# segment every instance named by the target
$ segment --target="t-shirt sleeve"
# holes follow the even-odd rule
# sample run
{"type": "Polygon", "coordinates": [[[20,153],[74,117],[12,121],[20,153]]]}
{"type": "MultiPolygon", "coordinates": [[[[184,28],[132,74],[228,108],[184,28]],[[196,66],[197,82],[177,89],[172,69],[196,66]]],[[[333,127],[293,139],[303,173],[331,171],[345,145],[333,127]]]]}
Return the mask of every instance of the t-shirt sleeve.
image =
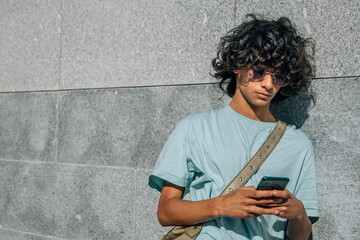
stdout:
{"type": "Polygon", "coordinates": [[[305,157],[301,171],[296,188],[294,193],[295,197],[302,201],[303,204],[308,217],[319,217],[318,208],[317,186],[316,179],[315,159],[314,150],[310,142],[307,152],[305,157]]]}
{"type": "MultiPolygon", "coordinates": [[[[186,119],[181,120],[169,137],[162,150],[158,158],[152,173],[149,178],[149,186],[161,193],[164,181],[166,181],[178,186],[183,187],[187,187],[193,179],[194,173],[190,172],[187,167],[188,155],[187,153],[189,132],[189,118],[184,118],[186,119]]],[[[185,194],[187,191],[185,189],[185,194]]]]}

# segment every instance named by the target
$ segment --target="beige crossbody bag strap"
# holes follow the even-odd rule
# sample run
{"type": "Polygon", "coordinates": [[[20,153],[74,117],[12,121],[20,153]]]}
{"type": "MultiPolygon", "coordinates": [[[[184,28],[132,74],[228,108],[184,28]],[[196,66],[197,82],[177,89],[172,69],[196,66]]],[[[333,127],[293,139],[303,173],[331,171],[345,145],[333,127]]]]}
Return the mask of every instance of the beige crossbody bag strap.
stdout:
{"type": "Polygon", "coordinates": [[[225,189],[221,194],[221,196],[226,194],[236,189],[245,185],[245,184],[251,177],[260,167],[270,154],[276,146],[285,132],[287,125],[279,120],[276,126],[272,132],[264,143],[252,158],[247,164],[225,189]]]}
{"type": "MultiPolygon", "coordinates": [[[[238,188],[243,186],[259,168],[276,146],[282,137],[286,129],[287,125],[279,120],[277,124],[272,132],[264,143],[252,158],[240,172],[229,184],[223,191],[220,196],[224,195],[238,188]]],[[[161,240],[171,240],[175,239],[180,240],[194,240],[200,232],[202,228],[202,223],[197,225],[191,226],[177,226],[170,230],[161,240]]]]}

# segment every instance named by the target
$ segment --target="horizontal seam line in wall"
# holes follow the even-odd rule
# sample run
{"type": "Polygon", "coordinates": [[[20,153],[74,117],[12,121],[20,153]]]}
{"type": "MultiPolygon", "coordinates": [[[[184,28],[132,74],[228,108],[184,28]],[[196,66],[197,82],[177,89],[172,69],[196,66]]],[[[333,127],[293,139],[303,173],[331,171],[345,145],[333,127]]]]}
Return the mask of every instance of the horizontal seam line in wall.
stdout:
{"type": "Polygon", "coordinates": [[[314,80],[325,79],[336,79],[351,78],[359,78],[360,76],[358,75],[354,75],[356,76],[345,76],[331,77],[318,77],[314,78],[314,80]]]}
{"type": "Polygon", "coordinates": [[[18,162],[22,163],[39,164],[58,165],[66,166],[85,167],[105,168],[112,169],[128,170],[137,171],[143,171],[145,172],[152,171],[152,169],[148,168],[127,167],[115,166],[105,166],[101,165],[85,164],[68,163],[58,162],[50,162],[38,161],[24,160],[4,159],[0,158],[0,162],[18,162]]]}
{"type": "Polygon", "coordinates": [[[133,86],[124,86],[110,87],[90,88],[85,88],[65,89],[60,89],[42,90],[38,90],[20,91],[16,91],[0,92],[0,94],[9,93],[23,93],[48,92],[58,92],[75,91],[94,90],[100,90],[115,89],[113,90],[120,89],[129,89],[134,88],[132,89],[141,88],[149,88],[168,87],[186,86],[199,85],[215,85],[219,83],[220,82],[210,82],[212,83],[206,82],[208,83],[197,83],[177,84],[171,84],[157,85],[153,85],[133,86]]]}
{"type": "Polygon", "coordinates": [[[33,233],[22,231],[21,231],[14,229],[4,227],[0,227],[0,230],[4,230],[14,232],[22,233],[35,236],[46,238],[58,240],[68,240],[70,239],[66,239],[57,237],[50,235],[45,235],[33,233]]]}
{"type": "MultiPolygon", "coordinates": [[[[131,86],[124,86],[110,87],[90,88],[84,88],[64,89],[59,89],[39,90],[19,91],[10,91],[0,92],[0,94],[13,93],[32,93],[51,92],[59,92],[74,91],[95,90],[100,90],[115,89],[113,90],[120,89],[129,89],[134,88],[132,89],[141,88],[147,88],[168,87],[186,86],[201,85],[216,85],[220,83],[218,82],[206,82],[204,83],[194,83],[174,84],[155,85],[131,86]]],[[[359,78],[360,76],[344,76],[340,77],[322,77],[314,78],[314,80],[335,79],[357,78],[359,78]]]]}

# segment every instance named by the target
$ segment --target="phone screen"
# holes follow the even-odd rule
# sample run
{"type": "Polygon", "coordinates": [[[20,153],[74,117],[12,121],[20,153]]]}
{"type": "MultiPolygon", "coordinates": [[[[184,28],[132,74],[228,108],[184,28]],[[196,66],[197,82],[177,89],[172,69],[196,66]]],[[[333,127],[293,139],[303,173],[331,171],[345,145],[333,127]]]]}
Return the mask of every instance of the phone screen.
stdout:
{"type": "Polygon", "coordinates": [[[284,190],[290,180],[290,179],[286,177],[270,177],[266,176],[265,178],[264,176],[257,187],[257,190],[284,190]]]}

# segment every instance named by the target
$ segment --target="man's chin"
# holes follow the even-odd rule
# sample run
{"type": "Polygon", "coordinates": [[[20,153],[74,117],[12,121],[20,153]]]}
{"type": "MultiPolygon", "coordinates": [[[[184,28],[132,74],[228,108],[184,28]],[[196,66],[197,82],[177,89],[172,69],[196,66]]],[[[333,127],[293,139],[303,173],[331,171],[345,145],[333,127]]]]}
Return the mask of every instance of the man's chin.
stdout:
{"type": "Polygon", "coordinates": [[[254,106],[259,107],[265,107],[269,105],[270,103],[270,101],[261,99],[256,100],[253,104],[254,106]]]}

